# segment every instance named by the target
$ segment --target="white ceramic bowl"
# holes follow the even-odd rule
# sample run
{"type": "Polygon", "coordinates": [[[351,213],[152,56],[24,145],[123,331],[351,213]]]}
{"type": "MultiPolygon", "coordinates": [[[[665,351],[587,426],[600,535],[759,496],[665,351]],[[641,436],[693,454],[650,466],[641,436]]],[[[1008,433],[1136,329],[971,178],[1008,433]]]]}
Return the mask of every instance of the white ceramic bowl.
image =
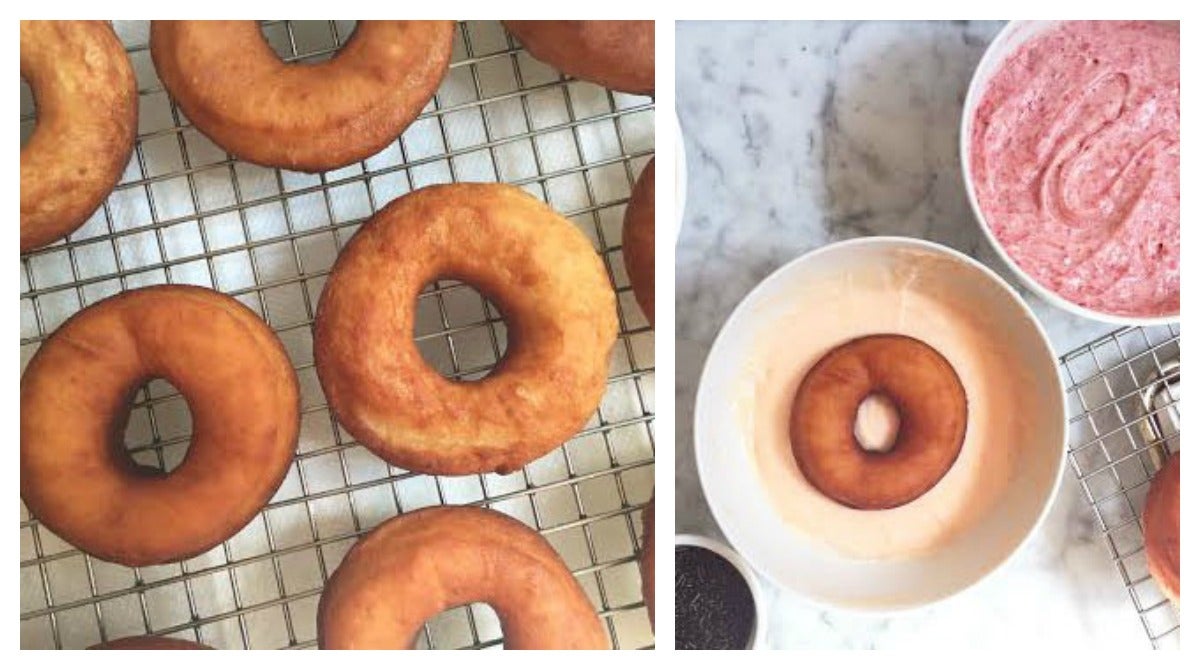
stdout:
{"type": "Polygon", "coordinates": [[[741,301],[716,338],[701,377],[695,412],[695,450],[700,480],[710,508],[729,542],[769,581],[823,606],[862,612],[894,612],[928,605],[969,588],[1000,567],[1022,546],[1047,513],[1064,469],[1067,430],[1065,404],[1055,355],[1038,321],[1013,289],[991,270],[961,253],[927,241],[893,236],[850,240],[822,247],[790,262],[765,279],[741,301]],[[1023,415],[1039,437],[1015,450],[1014,476],[997,492],[994,505],[932,553],[912,558],[868,561],[844,558],[784,522],[759,480],[744,422],[744,396],[739,397],[739,381],[745,379],[761,337],[804,290],[843,273],[903,272],[910,263],[929,262],[928,254],[938,255],[963,268],[947,280],[948,289],[993,317],[1012,365],[1022,367],[1030,383],[1022,389],[1023,415]]]}
{"type": "Polygon", "coordinates": [[[1012,21],[1007,24],[992,41],[977,66],[965,97],[959,137],[961,170],[971,208],[986,238],[1011,271],[1029,289],[1048,303],[1082,317],[1120,325],[1155,326],[1179,321],[1179,314],[1152,317],[1134,317],[1104,313],[1073,303],[1037,282],[1019,266],[995,236],[987,223],[978,203],[971,171],[971,142],[973,122],[978,104],[995,72],[1017,48],[1033,37],[1061,23],[1057,21],[1012,21]]]}
{"type": "Polygon", "coordinates": [[[704,536],[689,534],[678,534],[675,539],[675,546],[695,546],[710,550],[722,557],[737,569],[745,581],[751,593],[755,607],[755,626],[747,649],[758,649],[765,648],[766,636],[768,628],[767,611],[765,607],[761,589],[756,575],[749,563],[732,549],[723,543],[704,536]]]}

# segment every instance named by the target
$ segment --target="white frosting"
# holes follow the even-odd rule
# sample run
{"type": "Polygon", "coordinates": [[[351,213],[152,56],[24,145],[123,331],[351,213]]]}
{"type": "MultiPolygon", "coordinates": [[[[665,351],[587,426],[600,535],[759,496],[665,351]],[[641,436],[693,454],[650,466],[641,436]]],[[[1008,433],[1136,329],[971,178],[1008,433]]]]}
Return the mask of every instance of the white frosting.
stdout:
{"type": "Polygon", "coordinates": [[[932,552],[988,510],[1005,488],[1027,427],[1017,412],[1020,370],[1011,370],[1004,333],[989,327],[986,316],[974,312],[974,306],[954,294],[955,277],[966,270],[960,264],[924,254],[904,272],[848,272],[813,285],[802,295],[796,295],[783,310],[771,305],[771,311],[786,314],[763,327],[739,395],[738,408],[760,478],[774,507],[789,526],[843,556],[863,560],[903,558],[932,552]],[[939,351],[953,366],[965,389],[968,402],[968,425],[961,453],[951,469],[930,491],[911,503],[891,510],[869,511],[848,508],[824,496],[805,480],[793,458],[787,424],[796,391],[809,368],[828,350],[851,339],[872,334],[901,334],[917,338],[939,351]]]}

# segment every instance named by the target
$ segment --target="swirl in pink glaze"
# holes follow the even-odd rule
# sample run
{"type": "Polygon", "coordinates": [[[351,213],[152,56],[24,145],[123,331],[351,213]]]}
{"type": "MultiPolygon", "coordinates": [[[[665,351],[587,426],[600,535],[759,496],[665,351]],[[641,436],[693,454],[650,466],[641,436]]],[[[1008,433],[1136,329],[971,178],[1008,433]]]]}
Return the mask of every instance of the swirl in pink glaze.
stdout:
{"type": "Polygon", "coordinates": [[[1180,52],[1178,24],[1155,22],[1065,22],[1021,44],[993,74],[977,107],[971,133],[971,173],[978,202],[986,222],[1012,259],[1034,280],[1068,301],[1107,314],[1138,317],[1176,315],[1179,311],[1180,222],[1179,131],[1180,52]]]}

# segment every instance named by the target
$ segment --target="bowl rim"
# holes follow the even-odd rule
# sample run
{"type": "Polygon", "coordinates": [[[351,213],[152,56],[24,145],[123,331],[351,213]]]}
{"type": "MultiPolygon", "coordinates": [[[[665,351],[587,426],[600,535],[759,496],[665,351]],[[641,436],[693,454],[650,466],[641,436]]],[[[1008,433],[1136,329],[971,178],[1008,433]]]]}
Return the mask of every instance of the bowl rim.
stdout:
{"type": "MultiPolygon", "coordinates": [[[[971,172],[971,129],[973,124],[975,108],[990,78],[990,73],[985,76],[983,69],[984,63],[992,59],[999,50],[1005,48],[1008,42],[1017,31],[1027,24],[1044,24],[1046,28],[1064,21],[1009,21],[992,39],[976,64],[969,84],[964,95],[959,128],[959,162],[965,189],[975,221],[992,248],[1024,286],[1049,304],[1078,316],[1101,322],[1124,326],[1158,326],[1180,322],[1180,313],[1141,317],[1106,313],[1074,303],[1037,281],[1021,268],[994,234],[979,205],[971,172]]],[[[1029,35],[1021,40],[1029,40],[1029,35]]]]}
{"type": "Polygon", "coordinates": [[[675,547],[686,546],[695,546],[713,551],[731,564],[742,576],[750,590],[755,607],[756,618],[753,632],[747,646],[747,650],[761,649],[765,648],[768,625],[768,614],[758,576],[752,565],[729,545],[707,535],[684,533],[676,533],[675,538],[675,547]]]}
{"type": "Polygon", "coordinates": [[[979,271],[1010,297],[1037,333],[1047,362],[1051,367],[1059,392],[1055,395],[1059,430],[1057,466],[1038,515],[1025,531],[1023,537],[992,565],[963,587],[927,601],[900,605],[863,605],[832,601],[796,590],[778,580],[749,554],[739,553],[769,583],[808,602],[833,611],[865,615],[887,616],[919,612],[961,596],[977,588],[1011,562],[1031,541],[1048,517],[1058,497],[1066,468],[1069,434],[1069,424],[1063,374],[1048,335],[1043,325],[1017,291],[993,270],[977,260],[953,248],[921,238],[898,236],[864,236],[834,242],[809,250],[778,267],[755,285],[739,302],[722,325],[707,354],[698,383],[693,421],[693,449],[700,485],[710,512],[731,547],[736,547],[734,526],[710,501],[709,488],[715,484],[706,481],[701,446],[703,439],[701,403],[705,400],[705,389],[712,386],[711,376],[717,353],[730,335],[731,325],[747,311],[757,295],[772,281],[819,256],[848,248],[867,246],[909,246],[943,254],[979,271]]]}

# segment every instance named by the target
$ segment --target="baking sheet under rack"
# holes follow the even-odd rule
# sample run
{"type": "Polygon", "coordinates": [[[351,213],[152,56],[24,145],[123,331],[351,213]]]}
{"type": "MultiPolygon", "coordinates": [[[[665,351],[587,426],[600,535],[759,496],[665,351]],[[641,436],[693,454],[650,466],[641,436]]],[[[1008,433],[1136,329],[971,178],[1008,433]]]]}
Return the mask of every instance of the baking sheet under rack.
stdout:
{"type": "MultiPolygon", "coordinates": [[[[301,381],[303,413],[298,454],[280,491],[248,527],[210,553],[178,563],[133,570],[93,559],[68,546],[21,509],[21,647],[80,648],[108,639],[147,633],[194,639],[217,648],[313,648],[316,640],[315,613],[322,585],[357,537],[399,512],[437,504],[475,504],[503,511],[539,530],[559,551],[595,605],[616,648],[642,648],[653,644],[636,562],[641,540],[641,511],[653,492],[654,335],[633,299],[621,257],[621,221],[631,186],[653,154],[653,101],[574,81],[529,57],[497,22],[459,22],[451,69],[431,104],[398,141],[367,161],[317,176],[268,169],[233,160],[193,128],[163,92],[148,55],[148,22],[115,22],[137,73],[140,95],[139,142],[121,183],[94,217],[66,241],[21,257],[21,368],[51,332],[78,309],[125,289],[160,283],[201,284],[232,295],[262,315],[282,339],[301,381]],[[568,216],[596,244],[618,292],[621,330],[603,403],[579,436],[511,476],[431,477],[399,470],[373,456],[332,420],[312,367],[311,322],[320,291],[337,251],[372,213],[397,196],[421,186],[454,181],[503,181],[521,186],[568,216]]],[[[466,285],[440,280],[419,296],[415,336],[428,361],[454,379],[482,377],[502,355],[507,337],[499,313],[466,285]]],[[[186,404],[171,386],[154,381],[139,394],[126,436],[132,456],[143,463],[172,466],[181,460],[191,429],[186,404]]],[[[490,607],[478,604],[447,611],[429,622],[416,642],[421,647],[482,648],[502,645],[499,623],[490,607]]],[[[328,58],[353,30],[353,21],[263,22],[263,34],[285,60],[303,61],[328,58]]],[[[21,133],[27,139],[36,120],[31,98],[22,82],[21,133]]]]}
{"type": "Polygon", "coordinates": [[[1178,648],[1180,625],[1178,609],[1167,599],[1148,572],[1141,516],[1150,482],[1166,456],[1179,450],[1178,387],[1163,383],[1178,375],[1180,326],[1173,324],[1165,326],[1121,329],[1062,356],[1060,366],[1067,388],[1070,446],[1069,461],[1094,512],[1103,540],[1150,641],[1155,648],[1178,648]]]}

